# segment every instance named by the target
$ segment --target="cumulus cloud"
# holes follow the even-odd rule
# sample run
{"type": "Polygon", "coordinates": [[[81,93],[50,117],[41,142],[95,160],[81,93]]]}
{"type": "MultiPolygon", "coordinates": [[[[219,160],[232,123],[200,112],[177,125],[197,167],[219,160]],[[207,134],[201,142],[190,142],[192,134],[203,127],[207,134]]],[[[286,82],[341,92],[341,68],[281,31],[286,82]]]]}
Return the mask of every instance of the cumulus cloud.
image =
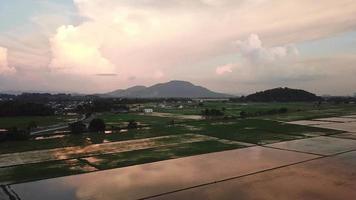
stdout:
{"type": "Polygon", "coordinates": [[[356,24],[346,16],[356,10],[356,6],[347,0],[342,3],[329,0],[317,3],[305,0],[297,1],[281,1],[275,2],[256,0],[244,0],[240,1],[226,0],[219,1],[213,0],[187,1],[149,1],[143,0],[135,1],[125,0],[121,1],[81,0],[74,1],[80,15],[88,20],[75,26],[63,26],[57,30],[57,34],[51,39],[53,57],[51,67],[69,69],[74,72],[87,73],[110,73],[102,71],[115,71],[126,80],[133,75],[139,79],[144,77],[149,78],[149,74],[158,69],[169,70],[173,73],[188,69],[193,64],[226,53],[231,53],[232,49],[226,49],[226,44],[230,42],[232,38],[240,38],[250,32],[257,32],[266,38],[266,46],[278,46],[271,48],[261,46],[258,35],[250,36],[249,41],[242,41],[241,48],[254,62],[267,62],[283,58],[296,52],[294,46],[284,46],[279,44],[297,42],[322,37],[342,31],[356,24]],[[307,13],[319,13],[318,19],[307,13]],[[341,7],[345,8],[345,4],[351,4],[341,11],[334,8],[341,7]],[[72,50],[82,52],[78,54],[71,55],[72,50]],[[321,24],[320,21],[328,21],[328,24],[321,24]],[[293,10],[286,12],[291,6],[293,10]],[[308,7],[307,12],[304,7],[308,7]],[[65,33],[66,37],[61,37],[65,33]],[[334,12],[331,16],[330,12],[334,12]]]}
{"type": "Polygon", "coordinates": [[[319,78],[326,73],[324,71],[314,65],[307,65],[299,61],[303,58],[299,58],[299,50],[294,45],[290,44],[279,46],[265,47],[262,41],[257,34],[250,34],[246,40],[239,40],[236,42],[237,50],[236,54],[240,55],[240,58],[238,62],[224,65],[216,68],[216,74],[221,75],[227,73],[231,73],[233,77],[241,82],[254,84],[255,83],[267,83],[305,81],[319,78]],[[234,68],[234,72],[233,74],[232,68],[234,68]]]}
{"type": "Polygon", "coordinates": [[[225,65],[224,65],[217,67],[215,71],[217,75],[223,75],[227,73],[232,73],[232,71],[233,65],[231,64],[227,64],[225,65]]]}
{"type": "MultiPolygon", "coordinates": [[[[273,1],[259,0],[173,0],[169,1],[147,0],[73,0],[74,9],[70,13],[64,12],[59,15],[55,10],[67,10],[60,7],[33,18],[32,24],[0,34],[0,43],[12,52],[8,57],[9,66],[15,66],[19,72],[22,67],[42,78],[30,79],[40,85],[44,82],[50,87],[57,87],[50,78],[72,74],[75,78],[82,74],[81,80],[87,79],[98,84],[96,89],[112,87],[107,82],[97,81],[97,74],[118,74],[117,77],[109,78],[115,87],[126,87],[132,84],[150,84],[157,82],[156,78],[185,79],[198,75],[207,79],[223,79],[229,81],[240,80],[247,81],[273,81],[277,79],[300,80],[307,77],[311,79],[321,73],[318,67],[309,66],[296,62],[301,59],[296,48],[292,44],[307,43],[311,40],[316,40],[355,30],[356,24],[356,4],[354,0],[297,0],[277,0],[273,1]],[[238,40],[237,45],[240,55],[229,60],[236,52],[236,46],[230,45],[233,40],[238,40]],[[54,76],[39,75],[40,71],[50,71],[54,76]],[[63,15],[75,15],[78,20],[74,20],[63,15]],[[224,76],[211,76],[214,70],[224,76]],[[231,62],[231,67],[222,65],[231,62]],[[211,66],[220,66],[218,70],[211,66]],[[251,32],[257,34],[248,36],[251,32]],[[37,25],[41,28],[34,29],[37,25]]],[[[335,72],[339,68],[329,69],[335,72]]]]}
{"type": "Polygon", "coordinates": [[[242,56],[247,59],[252,63],[264,63],[273,62],[286,58],[299,55],[299,51],[297,49],[294,45],[279,46],[268,48],[264,47],[262,43],[262,42],[257,34],[252,34],[245,40],[237,40],[236,44],[242,56]]]}
{"type": "Polygon", "coordinates": [[[63,26],[59,27],[56,34],[50,39],[52,54],[53,57],[50,66],[53,70],[60,72],[68,73],[81,74],[113,74],[115,71],[115,66],[108,60],[102,56],[100,49],[100,44],[97,40],[86,37],[80,29],[83,27],[76,27],[69,25],[71,26],[63,26]]]}
{"type": "Polygon", "coordinates": [[[8,58],[7,49],[3,47],[0,47],[0,74],[7,74],[15,72],[15,69],[11,67],[8,65],[8,61],[7,56],[8,58]]]}

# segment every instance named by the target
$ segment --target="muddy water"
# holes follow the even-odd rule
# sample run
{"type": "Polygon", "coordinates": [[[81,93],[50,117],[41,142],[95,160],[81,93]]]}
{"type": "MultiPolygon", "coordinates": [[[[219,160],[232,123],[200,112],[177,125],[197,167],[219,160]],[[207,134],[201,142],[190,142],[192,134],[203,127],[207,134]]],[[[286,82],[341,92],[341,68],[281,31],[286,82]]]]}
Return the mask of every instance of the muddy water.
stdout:
{"type": "Polygon", "coordinates": [[[317,156],[262,147],[251,147],[242,149],[189,157],[123,168],[103,171],[86,174],[39,181],[14,185],[10,186],[22,200],[28,200],[49,199],[53,200],[72,199],[82,200],[87,199],[98,200],[137,199],[162,193],[172,191],[229,178],[248,174],[310,159],[316,158],[317,156]]]}

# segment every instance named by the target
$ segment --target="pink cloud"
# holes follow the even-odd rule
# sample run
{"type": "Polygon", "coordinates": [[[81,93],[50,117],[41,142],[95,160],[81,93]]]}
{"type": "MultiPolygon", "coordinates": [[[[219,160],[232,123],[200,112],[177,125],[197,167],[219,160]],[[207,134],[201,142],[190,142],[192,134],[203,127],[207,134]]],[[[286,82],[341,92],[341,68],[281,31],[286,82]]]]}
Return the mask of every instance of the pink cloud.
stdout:
{"type": "Polygon", "coordinates": [[[227,73],[231,73],[232,71],[233,65],[231,64],[227,64],[222,66],[217,67],[215,71],[217,75],[223,75],[227,73]]]}
{"type": "Polygon", "coordinates": [[[16,70],[8,65],[8,61],[7,57],[8,57],[7,49],[3,47],[0,47],[0,74],[5,74],[14,73],[16,70]]]}

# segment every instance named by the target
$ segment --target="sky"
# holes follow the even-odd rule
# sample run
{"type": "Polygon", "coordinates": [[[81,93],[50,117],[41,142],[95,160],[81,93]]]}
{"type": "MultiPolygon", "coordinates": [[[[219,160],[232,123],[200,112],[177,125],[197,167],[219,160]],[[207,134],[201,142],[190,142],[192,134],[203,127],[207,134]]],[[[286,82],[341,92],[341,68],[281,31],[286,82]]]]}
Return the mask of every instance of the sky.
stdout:
{"type": "Polygon", "coordinates": [[[99,93],[139,85],[150,85],[171,80],[184,80],[207,87],[215,91],[237,94],[247,94],[257,91],[277,87],[287,87],[304,89],[322,95],[353,95],[356,91],[356,0],[177,0],[0,0],[0,91],[47,91],[93,93],[99,93]]]}

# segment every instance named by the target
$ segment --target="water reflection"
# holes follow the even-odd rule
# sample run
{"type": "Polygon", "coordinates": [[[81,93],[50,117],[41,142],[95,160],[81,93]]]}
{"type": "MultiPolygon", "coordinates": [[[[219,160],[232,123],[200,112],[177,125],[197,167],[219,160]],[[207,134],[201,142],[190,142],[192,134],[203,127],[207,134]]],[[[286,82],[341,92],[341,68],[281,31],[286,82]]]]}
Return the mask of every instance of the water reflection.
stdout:
{"type": "Polygon", "coordinates": [[[301,199],[305,200],[326,199],[343,199],[348,200],[355,199],[356,195],[356,152],[350,152],[344,154],[312,161],[279,169],[274,170],[259,174],[219,183],[162,196],[154,199],[159,200],[167,199],[171,200],[178,199],[206,199],[233,200],[237,197],[242,200],[247,199],[262,199],[266,200],[287,199],[301,199]]]}
{"type": "Polygon", "coordinates": [[[136,199],[201,184],[229,178],[289,164],[309,159],[315,158],[316,156],[261,147],[250,147],[248,148],[235,150],[209,154],[159,162],[135,166],[80,175],[15,185],[13,187],[18,194],[24,199],[76,199],[80,200],[89,199],[105,200],[118,199],[136,199]]]}
{"type": "Polygon", "coordinates": [[[67,135],[50,135],[48,136],[41,136],[35,137],[35,140],[42,140],[49,139],[62,138],[66,136],[67,135]]]}

